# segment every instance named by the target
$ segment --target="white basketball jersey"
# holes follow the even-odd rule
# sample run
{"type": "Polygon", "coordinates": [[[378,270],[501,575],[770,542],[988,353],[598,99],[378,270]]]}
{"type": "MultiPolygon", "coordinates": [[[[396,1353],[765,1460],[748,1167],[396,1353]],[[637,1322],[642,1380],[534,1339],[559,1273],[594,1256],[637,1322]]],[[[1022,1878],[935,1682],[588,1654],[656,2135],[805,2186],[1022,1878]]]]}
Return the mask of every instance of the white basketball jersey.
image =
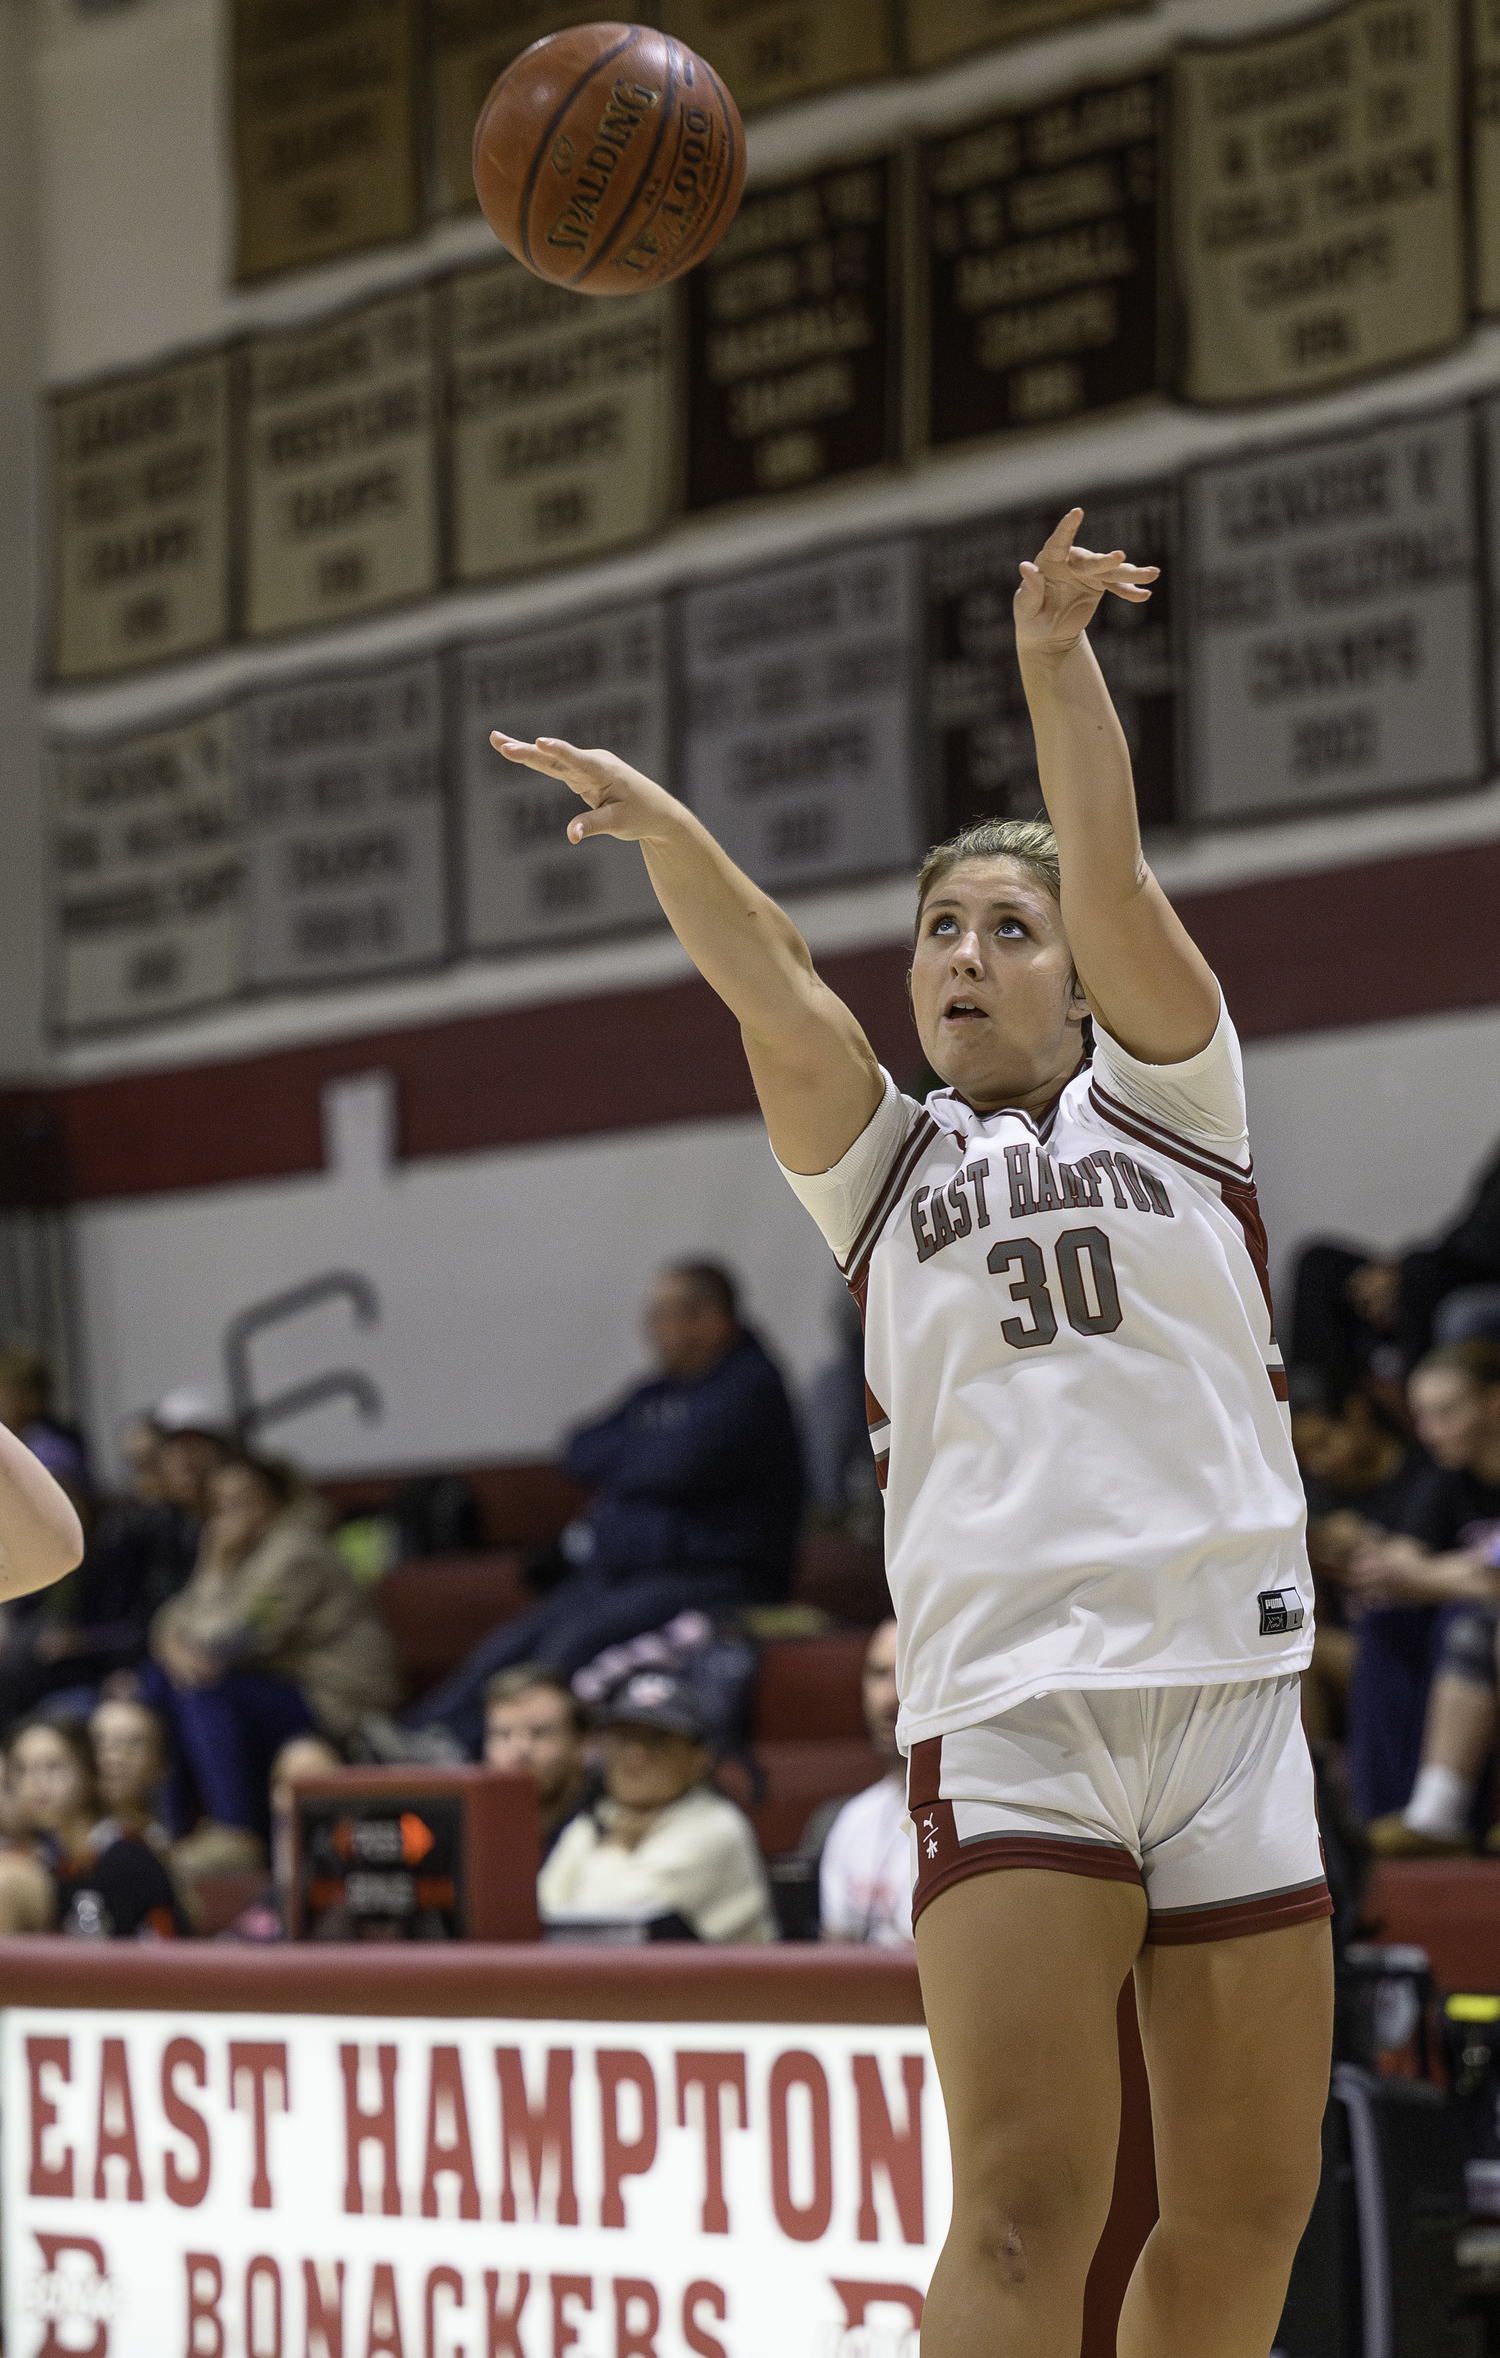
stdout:
{"type": "Polygon", "coordinates": [[[918,1106],[891,1083],[867,1130],[829,1173],[786,1176],[827,1237],[864,1314],[870,1431],[885,1492],[887,1569],[897,1616],[903,1746],[978,1723],[1021,1698],[1052,1689],[1212,1684],[1283,1675],[1309,1662],[1313,1632],[1303,1490],[1291,1448],[1285,1372],[1273,1334],[1264,1235],[1249,1164],[1238,1039],[1223,1011],[1213,1041],[1178,1066],[1144,1066],[1100,1031],[1094,1056],[1038,1122],[1017,1111],[978,1115],[949,1090],[918,1106]]]}

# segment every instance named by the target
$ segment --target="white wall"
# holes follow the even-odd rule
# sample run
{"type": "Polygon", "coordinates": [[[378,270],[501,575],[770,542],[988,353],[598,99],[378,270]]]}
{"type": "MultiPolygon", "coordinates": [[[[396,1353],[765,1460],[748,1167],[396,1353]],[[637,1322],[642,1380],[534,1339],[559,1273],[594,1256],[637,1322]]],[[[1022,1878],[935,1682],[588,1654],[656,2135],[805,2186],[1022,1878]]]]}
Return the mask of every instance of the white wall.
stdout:
{"type": "Polygon", "coordinates": [[[36,427],[35,388],[39,367],[35,209],[36,154],[27,57],[28,23],[22,9],[6,4],[0,7],[0,1072],[34,1069],[41,1047],[41,823],[38,764],[39,722],[31,681],[35,626],[36,427]]]}

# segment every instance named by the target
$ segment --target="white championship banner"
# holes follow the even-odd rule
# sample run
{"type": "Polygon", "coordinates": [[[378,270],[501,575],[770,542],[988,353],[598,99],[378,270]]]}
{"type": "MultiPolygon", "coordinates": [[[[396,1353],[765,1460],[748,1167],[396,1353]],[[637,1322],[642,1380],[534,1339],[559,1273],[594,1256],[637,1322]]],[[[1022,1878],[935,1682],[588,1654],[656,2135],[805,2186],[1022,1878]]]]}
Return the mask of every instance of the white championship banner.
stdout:
{"type": "Polygon", "coordinates": [[[916,2358],[923,2297],[948,2224],[952,2188],[943,2111],[925,2030],[915,2026],[432,2020],[8,2009],[3,2024],[4,2333],[9,2358],[564,2358],[916,2358]]]}
{"type": "Polygon", "coordinates": [[[1475,782],[1485,771],[1482,605],[1473,416],[1460,409],[1364,434],[1345,434],[1204,470],[1186,479],[1185,540],[1191,577],[1187,676],[1192,737],[1188,770],[1195,819],[1231,820],[1475,782]]]}
{"type": "Polygon", "coordinates": [[[683,611],[684,675],[688,708],[684,739],[684,798],[735,860],[766,888],[812,886],[912,866],[926,838],[920,823],[913,667],[921,632],[916,543],[895,538],[687,591],[683,611]]]}

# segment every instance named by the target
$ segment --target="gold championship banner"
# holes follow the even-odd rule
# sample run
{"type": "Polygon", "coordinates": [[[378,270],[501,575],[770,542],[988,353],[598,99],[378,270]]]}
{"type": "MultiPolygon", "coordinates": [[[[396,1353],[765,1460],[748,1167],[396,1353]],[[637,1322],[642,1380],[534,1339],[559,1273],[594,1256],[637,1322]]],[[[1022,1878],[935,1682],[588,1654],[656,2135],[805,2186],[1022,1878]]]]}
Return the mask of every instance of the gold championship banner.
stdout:
{"type": "Polygon", "coordinates": [[[976,50],[1027,36],[1048,33],[1087,18],[1120,11],[1131,0],[903,0],[904,52],[906,65],[919,71],[976,50]]]}
{"type": "Polygon", "coordinates": [[[228,998],[240,988],[243,967],[242,862],[236,840],[233,805],[233,718],[219,713],[108,746],[57,748],[53,757],[50,818],[52,1007],[58,1027],[69,1032],[172,1015],[228,998]]]}
{"type": "MultiPolygon", "coordinates": [[[[940,833],[950,834],[983,817],[1036,817],[1043,812],[1034,737],[1015,653],[1012,605],[1022,558],[1033,558],[1057,522],[1055,502],[941,530],[926,545],[927,655],[925,674],[929,736],[937,752],[940,833]]],[[[1146,828],[1170,825],[1178,815],[1176,760],[1181,672],[1177,616],[1180,498],[1176,484],[1160,482],[1084,496],[1083,544],[1100,549],[1124,547],[1136,563],[1161,565],[1163,574],[1146,606],[1106,598],[1088,629],[1123,726],[1133,765],[1141,822],[1146,828]]]]}
{"type": "MultiPolygon", "coordinates": [[[[472,175],[472,142],[480,108],[495,80],[522,51],[540,38],[578,23],[594,21],[579,0],[429,0],[430,209],[439,215],[477,207],[472,175]]],[[[660,7],[646,14],[636,11],[631,22],[660,24],[660,7]]]]}
{"type": "Polygon", "coordinates": [[[162,370],[55,398],[52,407],[53,670],[60,679],[80,679],[212,649],[229,637],[231,614],[229,534],[230,437],[227,358],[220,352],[162,370]]]}
{"type": "Polygon", "coordinates": [[[1369,802],[1378,797],[1477,782],[1485,773],[1483,593],[1474,415],[1459,408],[1358,435],[1345,433],[1200,471],[1186,481],[1185,535],[1190,576],[1188,661],[1192,818],[1222,821],[1369,802]]]}
{"type": "Polygon", "coordinates": [[[246,634],[254,638],[338,621],[404,600],[431,595],[439,585],[437,462],[438,375],[434,293],[423,287],[374,303],[310,330],[259,339],[250,348],[246,425],[246,634]]]}
{"type": "Polygon", "coordinates": [[[667,0],[668,28],[707,60],[727,83],[743,114],[818,91],[892,74],[896,62],[885,0],[667,0]]]}
{"type": "Polygon", "coordinates": [[[1474,306],[1481,315],[1500,314],[1500,0],[1472,0],[1471,110],[1470,115],[1471,191],[1470,215],[1474,233],[1474,306]]]}
{"type": "Polygon", "coordinates": [[[899,434],[890,297],[892,164],[883,158],[834,169],[747,195],[731,230],[713,255],[689,279],[689,505],[694,508],[816,482],[880,465],[895,457],[899,434]]]}
{"type": "Polygon", "coordinates": [[[456,275],[445,290],[445,330],[450,427],[451,549],[454,578],[467,583],[583,557],[650,536],[664,523],[674,501],[680,421],[676,379],[679,297],[675,288],[594,304],[535,278],[518,263],[509,261],[456,275]]]}
{"type": "Polygon", "coordinates": [[[1445,348],[1461,336],[1466,318],[1459,17],[1451,0],[1368,0],[1306,30],[1231,48],[1182,51],[1173,64],[1174,241],[1185,315],[1182,390],[1189,399],[1220,404],[1304,392],[1445,348]]]}
{"type": "Polygon", "coordinates": [[[1019,115],[1005,115],[928,146],[922,156],[929,258],[927,428],[933,446],[1102,408],[1155,388],[1158,372],[1158,127],[1162,91],[1154,76],[1081,93],[1019,115]]]}
{"type": "Polygon", "coordinates": [[[565,835],[569,820],[586,807],[566,786],[504,760],[488,742],[496,726],[527,739],[544,730],[579,745],[607,745],[633,766],[670,785],[669,676],[666,602],[659,599],[581,618],[567,617],[517,636],[463,648],[455,658],[456,722],[460,789],[464,947],[471,950],[511,949],[563,936],[574,942],[662,921],[639,848],[599,838],[572,846],[565,835]]]}
{"type": "Polygon", "coordinates": [[[417,124],[418,0],[234,0],[233,110],[237,203],[236,278],[246,281],[415,233],[421,216],[417,124]]]}
{"type": "Polygon", "coordinates": [[[250,698],[242,709],[240,815],[245,850],[247,967],[251,985],[304,985],[311,981],[392,972],[438,961],[448,948],[440,664],[431,659],[272,690],[250,698]]]}

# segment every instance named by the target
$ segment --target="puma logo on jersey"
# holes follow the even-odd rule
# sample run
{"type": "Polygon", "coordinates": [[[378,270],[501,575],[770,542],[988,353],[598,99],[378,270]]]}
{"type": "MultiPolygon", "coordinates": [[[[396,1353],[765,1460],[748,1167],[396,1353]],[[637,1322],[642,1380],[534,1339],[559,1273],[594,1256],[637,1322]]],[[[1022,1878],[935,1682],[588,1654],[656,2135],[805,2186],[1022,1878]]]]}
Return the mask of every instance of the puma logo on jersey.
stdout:
{"type": "Polygon", "coordinates": [[[1259,1592],[1257,1600],[1260,1614],[1259,1633],[1262,1637],[1289,1634],[1302,1628],[1304,1624],[1304,1610],[1298,1591],[1293,1587],[1259,1592]]]}

